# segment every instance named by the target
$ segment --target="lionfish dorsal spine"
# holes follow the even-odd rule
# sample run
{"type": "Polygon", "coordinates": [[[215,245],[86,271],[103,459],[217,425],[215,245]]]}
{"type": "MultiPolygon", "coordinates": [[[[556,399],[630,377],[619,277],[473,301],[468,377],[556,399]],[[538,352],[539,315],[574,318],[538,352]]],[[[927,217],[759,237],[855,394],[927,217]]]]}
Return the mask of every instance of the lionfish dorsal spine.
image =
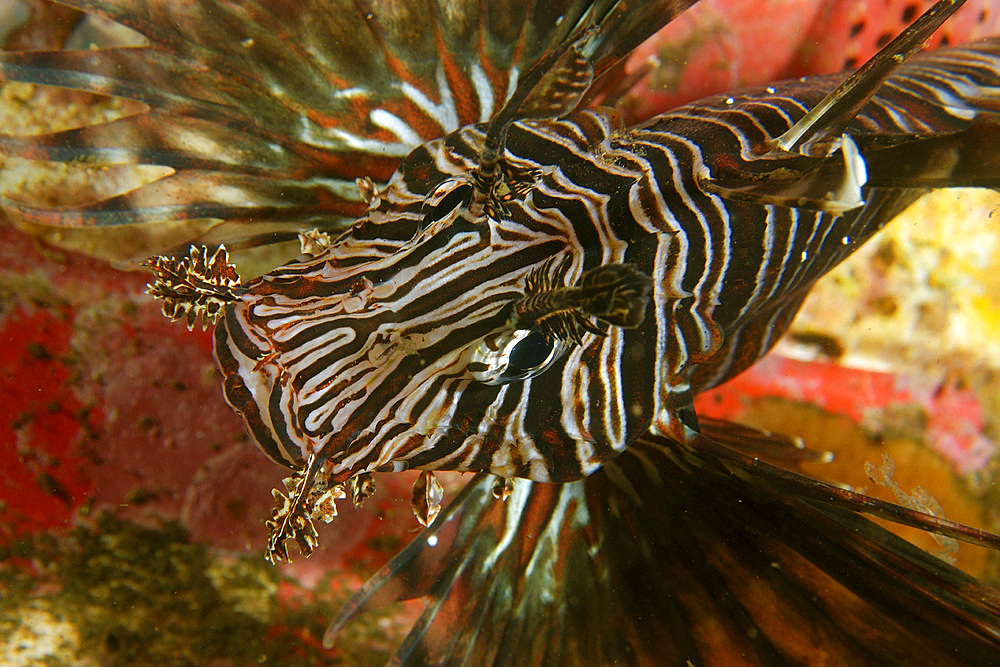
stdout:
{"type": "Polygon", "coordinates": [[[765,204],[811,209],[839,214],[859,208],[866,202],[861,189],[868,183],[866,162],[855,141],[844,130],[876,93],[882,85],[910,56],[919,51],[921,46],[942,23],[964,4],[965,0],[939,0],[935,4],[835,89],[828,94],[785,132],[757,146],[757,160],[748,168],[722,166],[705,174],[702,183],[705,188],[727,198],[749,200],[765,204]]]}
{"type": "Polygon", "coordinates": [[[886,45],[782,135],[774,140],[773,149],[788,152],[795,152],[823,157],[829,153],[828,148],[823,147],[824,143],[836,140],[847,126],[889,77],[910,57],[915,54],[933,33],[964,4],[967,0],[938,0],[935,4],[886,45]]]}
{"type": "Polygon", "coordinates": [[[699,0],[650,0],[639,11],[629,2],[618,0],[604,5],[594,3],[582,16],[566,37],[543,53],[520,78],[517,85],[503,105],[490,119],[474,180],[477,184],[472,207],[475,214],[482,211],[497,175],[497,162],[502,154],[508,126],[519,119],[547,119],[565,117],[582,103],[595,81],[625,59],[632,50],[699,0]]]}

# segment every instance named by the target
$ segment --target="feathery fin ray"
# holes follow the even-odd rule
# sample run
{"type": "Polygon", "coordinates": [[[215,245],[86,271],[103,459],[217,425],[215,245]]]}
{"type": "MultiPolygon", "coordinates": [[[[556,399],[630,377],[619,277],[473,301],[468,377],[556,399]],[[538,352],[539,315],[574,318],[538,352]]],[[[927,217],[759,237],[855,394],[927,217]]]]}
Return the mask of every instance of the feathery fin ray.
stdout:
{"type": "MultiPolygon", "coordinates": [[[[356,613],[397,600],[429,595],[423,616],[397,657],[428,663],[513,664],[524,655],[565,662],[642,661],[718,664],[737,658],[771,664],[791,663],[821,644],[831,657],[848,662],[909,659],[976,662],[1000,649],[1000,594],[858,515],[873,500],[861,495],[819,498],[811,478],[748,464],[754,458],[731,448],[747,436],[748,427],[735,427],[727,445],[702,438],[691,450],[656,438],[643,439],[587,480],[552,486],[519,480],[506,504],[492,498],[490,476],[477,476],[432,525],[357,592],[332,622],[323,641],[332,646],[340,630],[356,613]],[[456,612],[470,622],[452,625],[456,612]],[[634,626],[634,618],[643,618],[641,633],[634,626]],[[572,623],[556,623],[556,619],[571,615],[572,623]],[[523,569],[535,560],[549,565],[523,569]]],[[[960,527],[947,532],[966,541],[995,545],[998,538],[960,527]]],[[[931,530],[941,528],[935,518],[912,512],[913,524],[931,530]]],[[[716,423],[711,430],[724,435],[726,426],[716,423]]],[[[777,450],[789,448],[787,441],[775,440],[777,450]]],[[[754,440],[769,440],[767,433],[757,432],[754,440]]]]}

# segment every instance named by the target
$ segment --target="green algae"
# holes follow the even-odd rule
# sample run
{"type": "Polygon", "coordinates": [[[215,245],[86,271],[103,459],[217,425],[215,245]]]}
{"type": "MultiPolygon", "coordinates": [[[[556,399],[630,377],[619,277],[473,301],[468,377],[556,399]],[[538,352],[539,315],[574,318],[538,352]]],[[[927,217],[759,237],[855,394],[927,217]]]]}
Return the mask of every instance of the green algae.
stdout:
{"type": "Polygon", "coordinates": [[[326,624],[352,587],[326,580],[308,592],[254,555],[242,556],[220,555],[200,544],[191,543],[182,527],[172,522],[153,529],[126,521],[104,511],[91,521],[62,535],[42,534],[19,540],[0,549],[0,661],[9,664],[86,665],[219,665],[274,664],[288,665],[383,664],[399,638],[390,636],[399,625],[382,616],[365,618],[330,652],[319,644],[326,624]]]}

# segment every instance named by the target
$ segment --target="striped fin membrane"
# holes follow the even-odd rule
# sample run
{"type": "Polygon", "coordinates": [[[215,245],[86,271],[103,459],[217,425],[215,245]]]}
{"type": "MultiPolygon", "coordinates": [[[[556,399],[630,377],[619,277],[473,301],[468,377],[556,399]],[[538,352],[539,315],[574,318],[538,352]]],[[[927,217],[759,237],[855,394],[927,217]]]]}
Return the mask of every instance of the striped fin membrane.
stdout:
{"type": "MultiPolygon", "coordinates": [[[[839,664],[985,664],[997,653],[1000,598],[995,589],[964,574],[830,499],[838,493],[789,483],[787,473],[760,467],[760,457],[711,446],[700,452],[697,467],[678,459],[676,445],[658,438],[641,438],[626,451],[588,479],[557,486],[516,480],[506,502],[493,501],[490,476],[475,477],[439,518],[353,596],[331,623],[323,642],[334,645],[343,627],[359,613],[405,599],[427,597],[423,612],[393,658],[402,664],[613,664],[801,664],[821,655],[839,664]]],[[[715,423],[705,433],[738,448],[748,430],[715,423]]],[[[755,437],[776,444],[772,434],[757,433],[755,437]]]]}
{"type": "MultiPolygon", "coordinates": [[[[128,247],[89,243],[113,259],[138,259],[195,243],[226,241],[231,250],[295,239],[297,234],[316,227],[339,229],[365,212],[365,205],[353,181],[361,176],[384,182],[413,147],[463,126],[490,119],[515,87],[518,74],[550,45],[561,43],[580,21],[618,12],[617,27],[635,31],[634,21],[613,2],[554,1],[452,2],[446,0],[372,5],[344,0],[304,0],[289,12],[287,3],[271,0],[248,3],[215,0],[199,3],[70,0],[67,5],[117,21],[140,34],[145,44],[78,51],[0,53],[0,81],[22,81],[135,100],[143,110],[97,125],[32,136],[0,135],[0,151],[23,158],[102,165],[155,165],[167,169],[156,181],[94,201],[54,207],[11,195],[0,202],[6,210],[39,229],[49,226],[66,230],[61,236],[109,238],[95,228],[138,227],[128,247]]],[[[658,2],[658,6],[682,9],[693,2],[658,2]]],[[[54,193],[39,193],[43,202],[54,193]]]]}

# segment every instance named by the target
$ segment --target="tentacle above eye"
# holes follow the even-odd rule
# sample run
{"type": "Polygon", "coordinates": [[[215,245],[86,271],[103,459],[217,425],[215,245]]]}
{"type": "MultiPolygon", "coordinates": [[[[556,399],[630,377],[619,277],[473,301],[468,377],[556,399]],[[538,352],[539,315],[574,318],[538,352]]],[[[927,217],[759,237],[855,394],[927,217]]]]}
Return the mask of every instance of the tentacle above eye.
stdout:
{"type": "MultiPolygon", "coordinates": [[[[554,286],[558,279],[547,279],[549,262],[539,267],[536,275],[530,275],[526,282],[526,296],[512,304],[512,322],[520,329],[537,329],[547,338],[569,341],[579,344],[584,333],[592,333],[601,336],[606,335],[608,327],[636,328],[643,322],[653,286],[652,278],[632,264],[617,263],[603,265],[587,271],[576,286],[554,286]]],[[[565,271],[567,262],[562,262],[557,269],[557,274],[565,271]]]]}

